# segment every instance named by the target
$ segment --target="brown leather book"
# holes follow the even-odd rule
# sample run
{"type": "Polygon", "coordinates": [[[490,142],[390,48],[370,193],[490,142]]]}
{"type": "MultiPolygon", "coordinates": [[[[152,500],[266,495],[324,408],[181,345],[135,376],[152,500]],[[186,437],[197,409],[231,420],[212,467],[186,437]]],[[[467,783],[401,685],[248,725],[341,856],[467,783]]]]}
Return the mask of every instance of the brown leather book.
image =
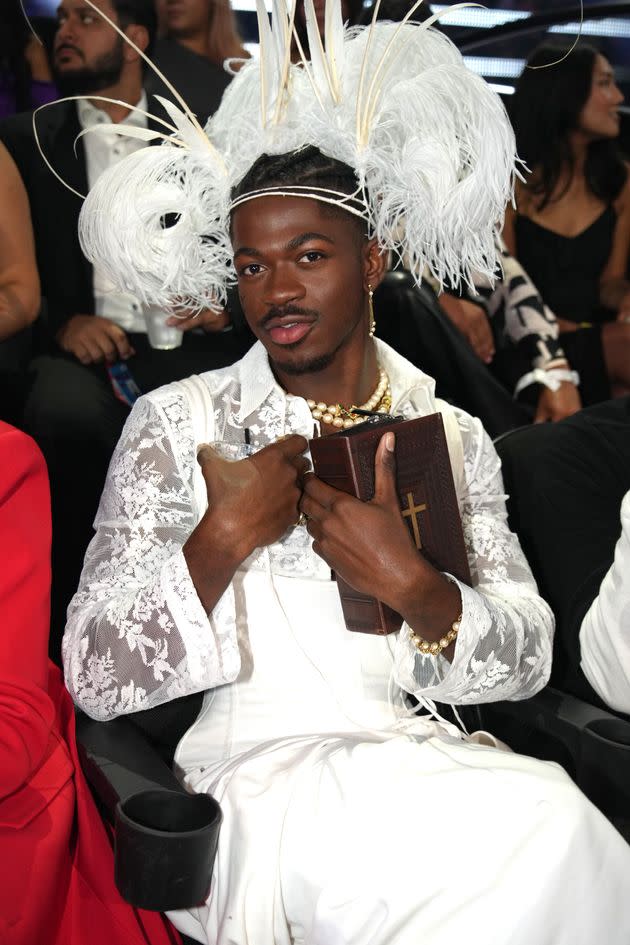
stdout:
{"type": "MultiPolygon", "coordinates": [[[[374,495],[374,463],[377,446],[383,434],[391,429],[395,434],[396,480],[401,510],[418,550],[439,570],[446,571],[469,585],[471,581],[461,522],[442,418],[439,412],[431,415],[407,420],[400,418],[382,417],[327,436],[311,440],[310,445],[314,473],[325,482],[364,501],[369,501],[374,495]]],[[[386,634],[399,629],[403,618],[386,605],[374,598],[361,594],[337,576],[337,580],[345,621],[349,630],[367,633],[386,634]]]]}

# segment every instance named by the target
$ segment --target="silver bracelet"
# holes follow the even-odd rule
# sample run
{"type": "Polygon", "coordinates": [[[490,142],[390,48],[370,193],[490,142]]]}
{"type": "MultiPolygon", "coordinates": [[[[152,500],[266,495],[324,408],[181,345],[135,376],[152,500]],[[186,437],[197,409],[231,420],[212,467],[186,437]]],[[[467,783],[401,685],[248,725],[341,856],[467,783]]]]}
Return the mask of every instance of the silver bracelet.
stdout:
{"type": "Polygon", "coordinates": [[[578,387],[580,381],[579,374],[575,371],[557,368],[548,370],[537,368],[523,376],[517,383],[514,393],[515,398],[522,390],[534,383],[540,384],[555,392],[557,392],[563,382],[569,382],[578,387]]]}

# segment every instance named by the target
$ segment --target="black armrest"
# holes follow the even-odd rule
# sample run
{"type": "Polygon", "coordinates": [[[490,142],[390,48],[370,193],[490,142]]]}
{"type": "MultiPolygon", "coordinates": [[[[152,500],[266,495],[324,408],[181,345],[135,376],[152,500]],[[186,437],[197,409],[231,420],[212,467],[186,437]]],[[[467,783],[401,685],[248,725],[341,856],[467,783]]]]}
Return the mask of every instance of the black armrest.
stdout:
{"type": "Polygon", "coordinates": [[[123,897],[135,906],[160,912],[197,906],[208,896],[222,817],[218,803],[207,794],[193,795],[187,792],[141,730],[124,717],[106,723],[94,721],[79,714],[76,725],[79,754],[85,775],[105,815],[115,827],[115,881],[123,897]]]}
{"type": "Polygon", "coordinates": [[[108,722],[96,722],[80,712],[76,720],[77,743],[83,771],[95,795],[112,823],[117,803],[145,790],[165,790],[185,792],[183,787],[157,751],[139,729],[123,716],[108,722]]]}
{"type": "Polygon", "coordinates": [[[483,707],[484,724],[494,733],[503,738],[517,751],[563,764],[581,789],[618,828],[630,840],[630,722],[604,709],[596,707],[551,687],[547,687],[529,700],[491,704],[483,707]]]}

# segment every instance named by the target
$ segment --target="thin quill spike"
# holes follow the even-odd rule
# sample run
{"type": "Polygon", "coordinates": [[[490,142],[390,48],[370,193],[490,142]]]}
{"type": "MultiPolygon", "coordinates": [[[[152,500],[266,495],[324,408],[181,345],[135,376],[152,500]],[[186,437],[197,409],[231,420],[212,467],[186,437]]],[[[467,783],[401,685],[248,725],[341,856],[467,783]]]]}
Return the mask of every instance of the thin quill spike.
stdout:
{"type": "Polygon", "coordinates": [[[20,8],[23,15],[26,21],[31,32],[42,47],[44,44],[34,28],[27,13],[24,5],[23,0],[19,0],[20,8]]]}
{"type": "MultiPolygon", "coordinates": [[[[361,131],[360,143],[365,145],[369,134],[369,128],[375,111],[378,91],[375,87],[380,74],[391,51],[395,44],[401,30],[409,21],[415,12],[425,0],[416,0],[405,16],[398,25],[394,33],[390,39],[375,69],[367,94],[361,131]]],[[[483,6],[477,3],[466,2],[452,5],[446,10],[432,16],[418,25],[417,29],[423,31],[429,28],[444,15],[459,9],[483,6]]],[[[401,44],[396,51],[398,55],[405,44],[401,44]]]]}
{"type": "Polygon", "coordinates": [[[112,135],[129,137],[149,142],[158,139],[171,143],[181,148],[186,147],[183,143],[177,139],[164,133],[145,128],[141,128],[133,126],[126,126],[122,132],[115,124],[97,124],[84,129],[74,138],[74,149],[76,157],[76,146],[79,140],[84,136],[90,133],[96,133],[103,136],[112,135]]]}
{"type": "Polygon", "coordinates": [[[362,115],[362,107],[363,89],[370,49],[372,42],[374,30],[381,4],[381,0],[377,0],[368,30],[368,35],[362,61],[357,94],[356,113],[356,135],[357,143],[361,143],[362,115]]]}
{"type": "Polygon", "coordinates": [[[318,26],[313,0],[305,0],[304,5],[305,18],[312,66],[316,82],[318,78],[323,84],[327,84],[332,100],[336,101],[335,92],[324,48],[318,26]]]}
{"type": "Polygon", "coordinates": [[[298,32],[294,25],[293,30],[293,34],[301,61],[301,64],[306,74],[319,105],[325,110],[325,106],[312,74],[312,72],[310,64],[306,57],[298,32]]]}
{"type": "Polygon", "coordinates": [[[548,68],[559,64],[571,54],[577,45],[582,35],[584,19],[584,13],[583,0],[580,0],[580,20],[578,33],[573,43],[567,52],[560,58],[554,61],[540,65],[534,66],[526,66],[527,69],[536,70],[548,68]]]}
{"type": "Polygon", "coordinates": [[[85,199],[85,195],[79,192],[66,182],[52,166],[42,148],[37,127],[36,116],[44,109],[54,105],[69,101],[95,100],[108,102],[112,104],[122,105],[151,118],[155,121],[161,124],[175,134],[177,133],[177,129],[166,122],[135,106],[130,106],[126,103],[118,100],[96,95],[77,95],[75,96],[70,96],[50,102],[45,103],[35,109],[32,115],[32,124],[35,141],[41,157],[49,169],[53,174],[62,184],[67,189],[82,199],[85,199]]]}
{"type": "Polygon", "coordinates": [[[142,59],[163,82],[175,97],[182,107],[186,115],[197,131],[205,146],[213,152],[220,159],[218,153],[206,135],[198,120],[184,99],[175,87],[144,52],[128,37],[124,31],[119,28],[117,24],[93,3],[92,0],[82,0],[92,9],[101,16],[142,59]]]}
{"type": "Polygon", "coordinates": [[[264,0],[256,0],[256,7],[259,36],[259,59],[261,118],[262,128],[267,125],[267,94],[271,68],[270,57],[272,53],[272,35],[264,0]]]}
{"type": "Polygon", "coordinates": [[[325,27],[324,34],[325,38],[324,45],[333,86],[335,90],[334,99],[338,104],[341,99],[341,87],[340,74],[343,55],[344,37],[344,27],[342,15],[341,0],[327,0],[325,11],[325,27]]]}
{"type": "Polygon", "coordinates": [[[282,72],[280,78],[274,119],[274,123],[278,122],[280,117],[283,101],[284,93],[288,85],[288,80],[291,61],[291,37],[293,32],[293,28],[296,8],[296,3],[292,4],[291,12],[289,15],[284,0],[280,0],[283,10],[281,13],[282,25],[285,41],[284,61],[282,65],[282,72]]]}

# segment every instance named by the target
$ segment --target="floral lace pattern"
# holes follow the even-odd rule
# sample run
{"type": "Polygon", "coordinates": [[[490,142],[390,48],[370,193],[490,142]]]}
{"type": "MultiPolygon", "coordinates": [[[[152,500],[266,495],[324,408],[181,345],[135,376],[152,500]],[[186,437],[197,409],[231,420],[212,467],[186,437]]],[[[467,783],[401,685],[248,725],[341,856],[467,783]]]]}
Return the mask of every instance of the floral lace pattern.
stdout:
{"type": "MultiPolygon", "coordinates": [[[[210,615],[205,613],[186,567],[182,547],[202,514],[194,500],[195,443],[187,394],[180,384],[172,384],[140,399],[130,415],[113,458],[96,520],[96,534],[88,549],[79,588],[71,604],[63,647],[67,686],[76,702],[88,715],[101,720],[144,709],[176,697],[235,681],[240,665],[234,596],[229,586],[210,615]]],[[[516,537],[508,530],[499,458],[479,422],[455,410],[464,453],[463,493],[459,496],[474,589],[461,586],[463,618],[453,663],[420,656],[410,643],[408,630],[403,627],[396,641],[397,683],[416,696],[458,704],[531,696],[547,682],[551,664],[552,616],[540,597],[516,537]]],[[[274,381],[263,348],[258,343],[239,364],[203,376],[212,398],[216,436],[230,442],[243,442],[245,428],[253,445],[261,447],[288,432],[312,436],[314,423],[304,400],[285,394],[274,381]]],[[[297,526],[270,548],[256,551],[243,567],[264,568],[300,579],[330,580],[329,568],[313,552],[307,530],[297,526]]],[[[379,358],[390,376],[397,411],[409,415],[434,411],[433,381],[379,342],[379,358]]]]}

